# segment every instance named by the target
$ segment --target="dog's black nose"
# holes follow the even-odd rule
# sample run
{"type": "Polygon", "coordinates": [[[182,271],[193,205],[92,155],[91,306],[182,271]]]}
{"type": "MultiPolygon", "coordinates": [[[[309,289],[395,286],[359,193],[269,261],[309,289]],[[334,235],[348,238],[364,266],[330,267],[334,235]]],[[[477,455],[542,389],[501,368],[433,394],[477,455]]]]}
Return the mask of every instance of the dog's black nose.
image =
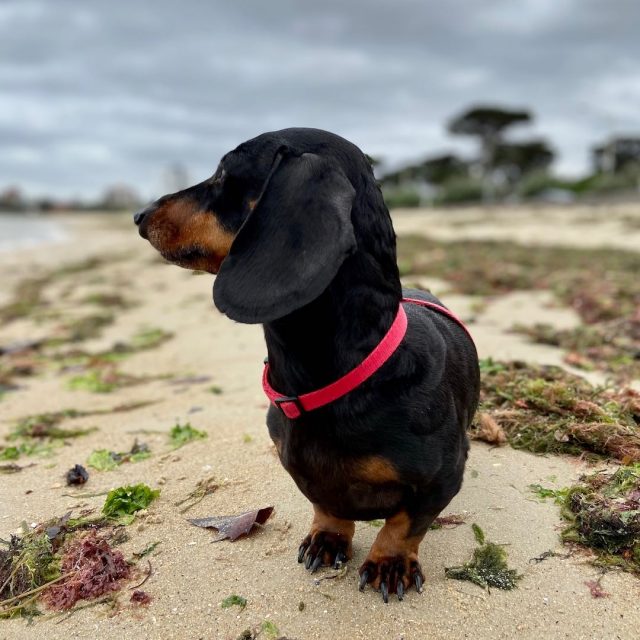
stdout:
{"type": "Polygon", "coordinates": [[[135,213],[133,217],[134,223],[138,226],[140,225],[147,213],[147,212],[146,208],[145,210],[135,213]]]}
{"type": "Polygon", "coordinates": [[[157,208],[157,203],[152,203],[140,211],[134,214],[133,219],[134,222],[138,228],[140,236],[146,239],[148,238],[147,234],[147,230],[149,219],[151,215],[157,208]]]}

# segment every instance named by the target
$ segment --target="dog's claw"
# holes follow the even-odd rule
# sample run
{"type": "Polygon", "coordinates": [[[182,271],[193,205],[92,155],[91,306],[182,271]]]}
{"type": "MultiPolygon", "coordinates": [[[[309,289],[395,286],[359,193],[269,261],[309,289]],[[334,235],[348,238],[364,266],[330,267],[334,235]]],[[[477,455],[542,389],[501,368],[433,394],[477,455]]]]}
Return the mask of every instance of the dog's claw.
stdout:
{"type": "Polygon", "coordinates": [[[368,573],[366,570],[361,574],[359,584],[359,589],[360,591],[364,591],[364,589],[368,581],[368,573]]]}
{"type": "Polygon", "coordinates": [[[362,592],[366,584],[370,584],[373,589],[381,593],[383,602],[388,604],[390,594],[396,593],[399,602],[404,600],[408,590],[414,585],[417,592],[422,592],[424,577],[419,562],[410,556],[396,555],[398,556],[384,556],[366,560],[360,567],[359,571],[360,575],[359,587],[362,592]]]}
{"type": "Polygon", "coordinates": [[[349,558],[351,546],[351,537],[340,533],[319,530],[321,531],[313,531],[303,539],[298,549],[297,559],[299,563],[304,563],[305,568],[314,574],[322,566],[332,567],[337,569],[341,567],[349,558]]]}
{"type": "Polygon", "coordinates": [[[345,554],[341,552],[338,552],[333,567],[335,569],[340,569],[345,561],[347,560],[347,558],[345,554]]]}

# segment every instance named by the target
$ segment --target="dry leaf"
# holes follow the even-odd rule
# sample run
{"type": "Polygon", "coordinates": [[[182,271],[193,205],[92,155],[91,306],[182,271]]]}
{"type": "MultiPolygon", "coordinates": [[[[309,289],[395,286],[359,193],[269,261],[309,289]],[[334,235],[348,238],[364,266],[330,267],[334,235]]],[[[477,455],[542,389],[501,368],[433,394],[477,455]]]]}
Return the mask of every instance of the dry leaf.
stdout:
{"type": "Polygon", "coordinates": [[[440,516],[435,519],[433,524],[437,526],[444,527],[455,527],[465,523],[465,517],[461,515],[457,514],[449,514],[451,515],[440,516]]]}
{"type": "Polygon", "coordinates": [[[491,444],[501,445],[508,441],[503,430],[493,418],[488,413],[479,413],[479,426],[473,435],[474,439],[481,440],[491,444]]]}
{"type": "Polygon", "coordinates": [[[264,524],[272,514],[274,507],[271,506],[250,511],[241,514],[229,516],[217,516],[200,519],[189,519],[188,521],[196,526],[217,529],[219,533],[218,537],[214,540],[215,542],[227,539],[233,541],[244,535],[248,535],[254,526],[264,524]]]}

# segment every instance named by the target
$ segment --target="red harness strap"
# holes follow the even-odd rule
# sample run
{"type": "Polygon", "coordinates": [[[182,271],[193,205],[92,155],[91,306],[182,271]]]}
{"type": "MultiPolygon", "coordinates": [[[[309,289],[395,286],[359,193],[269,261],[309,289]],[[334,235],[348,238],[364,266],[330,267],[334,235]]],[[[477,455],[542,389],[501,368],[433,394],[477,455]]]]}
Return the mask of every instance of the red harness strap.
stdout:
{"type": "MultiPolygon", "coordinates": [[[[368,356],[356,367],[334,382],[318,390],[298,396],[284,396],[273,389],[269,382],[269,364],[265,363],[262,382],[264,391],[270,401],[282,411],[285,416],[291,419],[297,419],[303,411],[308,412],[331,403],[356,388],[374,374],[391,356],[396,350],[405,336],[407,327],[407,316],[401,303],[398,310],[396,317],[390,328],[380,342],[368,356]]],[[[411,298],[403,298],[402,302],[414,304],[432,309],[450,318],[463,328],[471,338],[469,331],[461,320],[454,313],[437,303],[411,298]]]]}

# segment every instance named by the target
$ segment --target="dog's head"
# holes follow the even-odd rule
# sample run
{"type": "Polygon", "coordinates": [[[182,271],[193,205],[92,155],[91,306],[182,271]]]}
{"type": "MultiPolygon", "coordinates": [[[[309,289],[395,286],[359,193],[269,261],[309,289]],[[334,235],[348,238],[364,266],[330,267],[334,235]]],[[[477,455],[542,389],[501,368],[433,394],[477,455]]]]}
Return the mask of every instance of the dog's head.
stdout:
{"type": "Polygon", "coordinates": [[[284,316],[314,300],[328,287],[344,261],[356,248],[351,212],[356,192],[352,182],[366,164],[364,156],[354,145],[330,133],[312,129],[289,129],[261,135],[242,144],[224,156],[212,177],[190,188],[162,197],[134,217],[140,233],[168,260],[180,266],[218,274],[214,287],[214,302],[220,310],[237,321],[250,323],[267,322],[284,316]]]}

